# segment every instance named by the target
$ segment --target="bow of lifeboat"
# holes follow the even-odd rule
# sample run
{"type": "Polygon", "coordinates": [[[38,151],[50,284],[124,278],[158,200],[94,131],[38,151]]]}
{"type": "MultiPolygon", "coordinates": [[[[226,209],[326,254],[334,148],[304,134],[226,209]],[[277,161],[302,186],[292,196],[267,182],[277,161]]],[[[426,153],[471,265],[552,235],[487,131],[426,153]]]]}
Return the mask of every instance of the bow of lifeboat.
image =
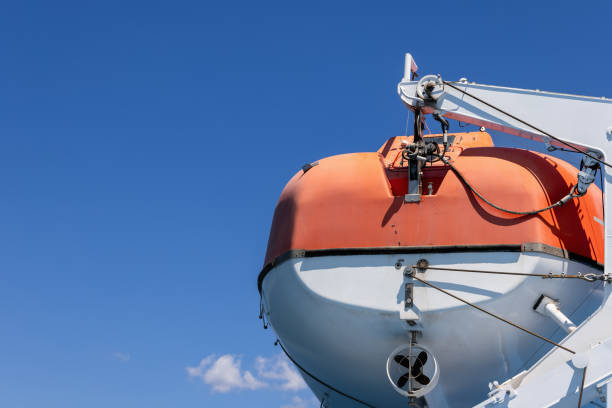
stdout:
{"type": "MultiPolygon", "coordinates": [[[[288,355],[294,360],[317,397],[333,407],[406,407],[407,397],[398,392],[387,366],[395,350],[407,344],[422,347],[436,364],[434,377],[412,383],[418,403],[438,407],[465,407],[481,401],[489,381],[511,378],[527,368],[551,348],[550,344],[489,316],[452,297],[411,278],[404,271],[423,259],[432,267],[542,274],[582,274],[600,271],[603,260],[603,236],[601,190],[592,185],[585,196],[537,215],[523,216],[504,213],[479,200],[443,162],[429,163],[422,170],[422,195],[419,202],[404,202],[408,184],[408,169],[402,158],[402,143],[411,137],[393,137],[377,152],[348,154],[326,158],[299,171],[286,185],[275,210],[264,267],[258,280],[266,315],[288,355]]],[[[520,149],[494,147],[490,135],[484,132],[450,134],[449,160],[484,197],[505,208],[524,211],[545,207],[565,196],[575,183],[577,170],[569,164],[551,156],[520,149]]],[[[520,275],[501,275],[426,269],[419,276],[445,291],[557,342],[567,334],[551,319],[533,310],[541,295],[558,300],[561,311],[577,325],[591,314],[601,302],[601,284],[575,279],[545,279],[520,275]]]]}

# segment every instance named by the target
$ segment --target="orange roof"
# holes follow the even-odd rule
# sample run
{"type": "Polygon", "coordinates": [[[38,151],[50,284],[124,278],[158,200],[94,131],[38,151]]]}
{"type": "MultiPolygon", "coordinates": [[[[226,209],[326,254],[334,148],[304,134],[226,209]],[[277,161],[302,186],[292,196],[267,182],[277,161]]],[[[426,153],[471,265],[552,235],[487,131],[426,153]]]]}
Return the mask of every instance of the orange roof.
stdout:
{"type": "MultiPolygon", "coordinates": [[[[350,248],[422,247],[542,244],[557,248],[599,263],[603,263],[604,226],[596,219],[602,219],[601,190],[593,184],[585,196],[571,201],[560,207],[532,216],[511,215],[492,208],[473,195],[449,168],[439,161],[423,168],[423,193],[420,203],[404,203],[404,195],[407,189],[407,167],[398,157],[401,141],[408,138],[400,136],[389,139],[378,152],[347,154],[325,158],[305,173],[301,170],[290,180],[281,195],[274,214],[265,263],[292,249],[308,250],[350,248]]],[[[562,160],[543,154],[521,149],[493,147],[490,136],[486,132],[454,133],[454,142],[448,154],[453,164],[475,188],[492,202],[509,209],[527,211],[548,206],[567,194],[576,181],[577,169],[562,160]]]]}

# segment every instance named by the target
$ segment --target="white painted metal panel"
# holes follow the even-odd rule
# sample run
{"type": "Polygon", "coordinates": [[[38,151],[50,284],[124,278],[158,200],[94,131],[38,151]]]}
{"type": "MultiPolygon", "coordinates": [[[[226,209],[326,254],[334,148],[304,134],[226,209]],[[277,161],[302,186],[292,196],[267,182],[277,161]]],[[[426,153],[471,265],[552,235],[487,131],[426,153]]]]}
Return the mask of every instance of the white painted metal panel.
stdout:
{"type": "MultiPolygon", "coordinates": [[[[585,265],[544,254],[532,253],[489,252],[477,253],[336,256],[288,260],[271,270],[263,282],[264,301],[269,321],[290,354],[305,368],[340,390],[379,407],[406,407],[407,400],[394,391],[386,376],[386,361],[391,351],[401,344],[409,342],[411,326],[399,318],[404,294],[404,284],[412,280],[394,267],[398,259],[404,259],[404,265],[411,265],[421,258],[427,258],[431,265],[531,273],[566,272],[570,274],[595,272],[585,265]]],[[[417,341],[434,351],[440,363],[440,382],[428,398],[437,400],[435,407],[443,407],[450,400],[449,406],[465,407],[478,403],[487,392],[487,382],[494,380],[503,380],[527,368],[548,350],[551,346],[415,281],[414,305],[421,318],[417,328],[422,332],[417,341]]],[[[561,301],[561,309],[577,323],[593,312],[601,300],[601,285],[577,280],[557,280],[429,270],[422,276],[439,286],[520,324],[559,341],[566,335],[552,320],[535,312],[532,307],[542,292],[561,301]]],[[[357,407],[361,405],[326,390],[336,402],[329,407],[357,407]]],[[[317,395],[321,398],[326,388],[307,379],[317,395]]]]}

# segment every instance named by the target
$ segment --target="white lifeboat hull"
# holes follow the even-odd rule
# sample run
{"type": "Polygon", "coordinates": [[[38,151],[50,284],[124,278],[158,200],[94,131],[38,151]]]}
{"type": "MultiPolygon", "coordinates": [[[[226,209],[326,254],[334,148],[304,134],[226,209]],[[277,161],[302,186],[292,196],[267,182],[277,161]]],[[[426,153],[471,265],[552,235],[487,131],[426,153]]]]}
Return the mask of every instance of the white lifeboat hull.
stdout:
{"type": "MultiPolygon", "coordinates": [[[[469,407],[485,399],[490,381],[508,379],[528,368],[554,346],[403,275],[405,267],[425,258],[431,266],[537,274],[560,273],[571,275],[600,272],[593,266],[543,253],[513,252],[490,252],[428,253],[324,256],[288,259],[269,270],[262,281],[262,294],[266,316],[290,356],[302,369],[302,375],[320,400],[324,398],[330,407],[407,407],[408,399],[397,392],[386,376],[386,360],[396,347],[410,342],[412,330],[418,330],[417,342],[427,347],[437,358],[440,371],[438,385],[424,397],[429,407],[469,407]],[[414,282],[413,309],[418,315],[418,325],[412,326],[399,315],[404,308],[405,286],[407,282],[414,282]],[[398,270],[395,265],[401,258],[403,266],[398,270]]],[[[602,284],[575,279],[547,279],[533,277],[427,270],[422,278],[457,296],[557,342],[567,335],[564,330],[549,318],[534,311],[533,306],[542,294],[559,300],[561,310],[578,325],[602,303],[602,284]]]]}

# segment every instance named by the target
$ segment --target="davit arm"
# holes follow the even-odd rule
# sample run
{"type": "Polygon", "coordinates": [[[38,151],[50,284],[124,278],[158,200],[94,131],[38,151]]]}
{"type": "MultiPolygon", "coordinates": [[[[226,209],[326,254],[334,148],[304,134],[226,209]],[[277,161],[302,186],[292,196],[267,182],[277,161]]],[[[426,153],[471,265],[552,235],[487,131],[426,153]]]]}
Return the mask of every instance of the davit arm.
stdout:
{"type": "MultiPolygon", "coordinates": [[[[605,249],[604,262],[606,275],[612,273],[612,167],[603,163],[612,161],[612,99],[529,90],[471,83],[464,79],[454,82],[448,82],[435,75],[426,75],[417,81],[413,79],[418,68],[411,55],[406,53],[404,77],[398,85],[398,92],[405,105],[413,110],[420,109],[423,114],[437,113],[447,118],[489,128],[513,135],[560,146],[569,145],[584,152],[583,162],[595,162],[601,160],[601,168],[605,175],[603,188],[605,196],[605,249]]],[[[510,381],[493,388],[488,399],[477,407],[507,406],[512,407],[576,407],[582,375],[585,374],[583,403],[607,395],[607,406],[612,408],[612,295],[612,284],[605,282],[605,296],[600,308],[559,344],[576,351],[575,356],[559,348],[553,349],[533,366],[510,381]]],[[[589,178],[589,174],[581,172],[579,176],[589,178]]]]}

